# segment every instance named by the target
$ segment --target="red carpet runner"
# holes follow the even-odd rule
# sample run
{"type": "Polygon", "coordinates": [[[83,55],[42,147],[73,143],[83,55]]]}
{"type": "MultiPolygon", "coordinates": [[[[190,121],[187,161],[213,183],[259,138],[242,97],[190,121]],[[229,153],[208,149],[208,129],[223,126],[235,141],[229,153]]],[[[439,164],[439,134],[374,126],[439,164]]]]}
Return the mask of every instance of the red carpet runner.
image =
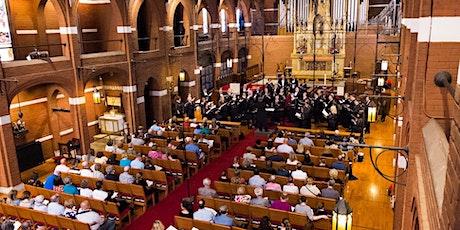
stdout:
{"type": "MultiPolygon", "coordinates": [[[[154,220],[158,219],[161,220],[166,227],[174,224],[174,216],[178,214],[180,210],[180,203],[182,198],[187,196],[187,182],[185,181],[173,191],[163,200],[154,206],[148,209],[144,214],[133,221],[126,229],[134,229],[138,230],[145,229],[150,229],[154,220]]],[[[202,187],[202,181],[205,177],[209,177],[213,181],[219,178],[221,172],[232,165],[234,156],[242,155],[245,151],[246,147],[254,144],[256,139],[255,134],[252,132],[241,141],[226,151],[218,158],[214,160],[203,168],[199,170],[199,172],[190,178],[189,186],[190,190],[190,196],[195,196],[199,187],[202,187]]]]}

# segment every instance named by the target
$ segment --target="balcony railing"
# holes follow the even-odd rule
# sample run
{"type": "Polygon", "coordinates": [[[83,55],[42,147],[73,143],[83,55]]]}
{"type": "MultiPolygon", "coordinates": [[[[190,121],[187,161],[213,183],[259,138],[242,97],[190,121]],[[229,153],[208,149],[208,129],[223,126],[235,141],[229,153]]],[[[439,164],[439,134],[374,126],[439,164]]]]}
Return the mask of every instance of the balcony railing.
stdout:
{"type": "Polygon", "coordinates": [[[22,60],[26,60],[30,53],[38,51],[39,52],[48,52],[48,57],[54,57],[63,56],[64,52],[63,50],[67,44],[65,43],[53,43],[51,44],[39,44],[19,46],[7,47],[0,47],[0,52],[3,60],[6,61],[22,60]],[[12,49],[12,52],[8,51],[12,49]]]}

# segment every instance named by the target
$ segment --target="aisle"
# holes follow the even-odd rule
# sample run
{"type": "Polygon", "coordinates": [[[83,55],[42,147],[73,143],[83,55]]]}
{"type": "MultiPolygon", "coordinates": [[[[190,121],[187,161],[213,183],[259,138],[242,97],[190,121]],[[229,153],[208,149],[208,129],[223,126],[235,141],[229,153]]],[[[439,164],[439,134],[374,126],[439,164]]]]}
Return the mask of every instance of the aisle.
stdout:
{"type": "MultiPolygon", "coordinates": [[[[174,224],[174,216],[180,212],[180,203],[183,197],[187,197],[187,182],[185,181],[173,191],[163,200],[154,206],[148,209],[144,214],[133,221],[126,229],[150,229],[154,220],[158,219],[162,221],[166,227],[170,225],[174,224]]],[[[218,158],[214,160],[203,168],[196,174],[189,179],[190,196],[196,196],[198,187],[202,187],[202,181],[206,176],[214,180],[218,179],[222,171],[231,166],[234,156],[241,155],[243,154],[247,146],[255,144],[256,137],[253,131],[241,141],[226,151],[218,158]]]]}

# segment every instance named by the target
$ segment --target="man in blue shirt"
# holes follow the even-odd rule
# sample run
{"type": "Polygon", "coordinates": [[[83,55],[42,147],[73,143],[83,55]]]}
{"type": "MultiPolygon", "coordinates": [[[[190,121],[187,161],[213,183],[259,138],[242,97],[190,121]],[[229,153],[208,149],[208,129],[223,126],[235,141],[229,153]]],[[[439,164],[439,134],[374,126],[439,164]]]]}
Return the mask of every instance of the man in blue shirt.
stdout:
{"type": "Polygon", "coordinates": [[[136,169],[144,169],[145,165],[142,161],[142,158],[139,154],[130,164],[131,168],[136,169]]]}
{"type": "Polygon", "coordinates": [[[266,180],[259,175],[259,173],[258,169],[255,169],[254,171],[254,175],[250,178],[249,179],[248,184],[252,186],[259,187],[263,188],[265,186],[266,182],[266,180]]]}
{"type": "Polygon", "coordinates": [[[47,177],[44,184],[44,188],[49,190],[53,190],[54,184],[55,179],[59,177],[60,176],[60,172],[59,171],[55,171],[55,172],[47,177]]]}
{"type": "Polygon", "coordinates": [[[345,171],[347,167],[343,161],[343,157],[344,156],[340,155],[338,156],[338,160],[332,163],[331,167],[334,169],[340,170],[344,170],[345,171]]]}
{"type": "Polygon", "coordinates": [[[187,151],[194,152],[200,160],[203,156],[204,156],[201,150],[198,145],[194,143],[192,138],[190,137],[186,137],[185,139],[186,143],[185,150],[187,151]]]}
{"type": "Polygon", "coordinates": [[[209,222],[213,220],[215,215],[214,214],[212,210],[211,212],[211,209],[205,207],[205,202],[202,198],[198,203],[199,209],[193,213],[193,218],[194,220],[209,221],[209,222]]]}
{"type": "Polygon", "coordinates": [[[227,226],[232,226],[233,224],[233,218],[229,217],[227,214],[227,206],[224,205],[220,207],[219,210],[218,214],[214,217],[214,222],[215,224],[219,224],[227,226]]]}
{"type": "Polygon", "coordinates": [[[155,119],[153,122],[153,124],[149,129],[149,131],[153,131],[156,132],[161,130],[161,128],[157,123],[155,119]]]}

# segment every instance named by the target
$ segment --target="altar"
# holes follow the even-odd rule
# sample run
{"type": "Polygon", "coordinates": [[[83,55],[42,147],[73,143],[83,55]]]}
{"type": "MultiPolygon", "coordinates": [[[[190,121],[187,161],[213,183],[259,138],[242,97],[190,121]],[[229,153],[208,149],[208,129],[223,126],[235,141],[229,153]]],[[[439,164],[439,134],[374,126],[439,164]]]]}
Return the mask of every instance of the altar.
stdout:
{"type": "Polygon", "coordinates": [[[294,44],[294,48],[291,54],[292,68],[292,75],[296,78],[311,81],[337,80],[343,78],[344,74],[345,50],[345,37],[346,39],[345,21],[337,13],[338,9],[331,8],[331,0],[311,1],[307,0],[308,12],[304,12],[303,17],[303,21],[293,21],[294,44]],[[334,17],[331,16],[331,10],[334,10],[334,17]]]}
{"type": "Polygon", "coordinates": [[[101,131],[101,133],[108,134],[117,134],[124,130],[124,126],[125,120],[124,122],[125,115],[118,113],[112,113],[108,112],[110,113],[104,113],[104,115],[100,116],[98,120],[99,122],[99,127],[101,131]]]}

